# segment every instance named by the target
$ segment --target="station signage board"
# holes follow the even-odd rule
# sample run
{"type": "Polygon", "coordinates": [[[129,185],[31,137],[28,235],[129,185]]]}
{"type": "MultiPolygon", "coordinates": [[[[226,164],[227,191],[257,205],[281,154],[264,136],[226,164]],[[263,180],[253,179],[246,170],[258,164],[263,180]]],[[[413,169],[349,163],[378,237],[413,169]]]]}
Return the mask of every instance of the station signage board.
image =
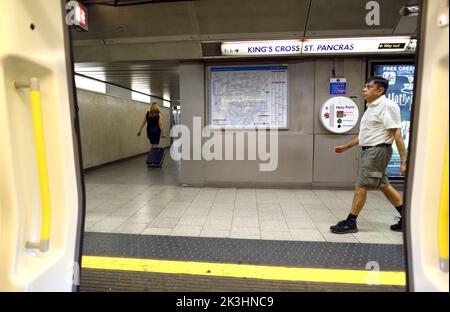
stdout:
{"type": "Polygon", "coordinates": [[[410,53],[416,51],[417,40],[406,36],[393,36],[389,37],[365,37],[343,38],[328,38],[314,39],[292,40],[260,41],[230,42],[223,42],[221,45],[221,51],[223,56],[284,56],[330,54],[337,54],[341,55],[350,54],[373,53],[379,54],[400,53],[410,53]]]}
{"type": "Polygon", "coordinates": [[[415,51],[416,45],[416,40],[409,37],[368,37],[362,38],[338,38],[316,39],[307,39],[303,40],[303,45],[302,54],[344,54],[367,53],[376,53],[411,52],[415,51]]]}
{"type": "Polygon", "coordinates": [[[237,42],[226,42],[222,43],[221,47],[222,55],[233,56],[254,56],[277,55],[300,55],[302,50],[302,44],[301,40],[277,40],[273,41],[259,41],[237,42]]]}

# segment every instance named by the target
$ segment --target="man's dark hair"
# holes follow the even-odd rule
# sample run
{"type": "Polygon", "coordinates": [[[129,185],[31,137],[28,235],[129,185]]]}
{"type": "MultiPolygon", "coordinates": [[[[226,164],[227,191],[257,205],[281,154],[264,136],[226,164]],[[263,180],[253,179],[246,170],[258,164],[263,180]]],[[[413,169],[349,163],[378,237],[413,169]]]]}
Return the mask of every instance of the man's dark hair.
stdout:
{"type": "Polygon", "coordinates": [[[367,83],[373,82],[377,87],[381,87],[385,89],[384,90],[383,94],[385,94],[387,90],[389,85],[389,81],[386,79],[380,76],[371,76],[373,77],[369,77],[366,82],[367,83]]]}

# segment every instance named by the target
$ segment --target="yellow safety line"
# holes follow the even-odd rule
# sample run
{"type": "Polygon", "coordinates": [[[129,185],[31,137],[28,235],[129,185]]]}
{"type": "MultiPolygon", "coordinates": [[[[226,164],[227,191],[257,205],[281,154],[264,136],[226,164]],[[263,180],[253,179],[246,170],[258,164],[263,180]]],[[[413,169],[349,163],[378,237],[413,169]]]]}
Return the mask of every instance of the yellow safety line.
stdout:
{"type": "Polygon", "coordinates": [[[391,285],[406,286],[406,277],[404,272],[400,272],[352,270],[309,268],[296,268],[272,266],[216,263],[163,260],[107,257],[84,256],[82,260],[82,267],[88,269],[115,270],[159,273],[200,275],[225,277],[288,281],[330,283],[361,284],[386,285],[391,285]]]}
{"type": "Polygon", "coordinates": [[[41,230],[41,241],[48,241],[50,234],[50,219],[51,214],[50,207],[50,199],[48,178],[46,158],[44,136],[41,107],[40,94],[40,90],[31,90],[31,101],[35,141],[36,147],[40,188],[42,208],[41,206],[42,213],[41,230]]]}

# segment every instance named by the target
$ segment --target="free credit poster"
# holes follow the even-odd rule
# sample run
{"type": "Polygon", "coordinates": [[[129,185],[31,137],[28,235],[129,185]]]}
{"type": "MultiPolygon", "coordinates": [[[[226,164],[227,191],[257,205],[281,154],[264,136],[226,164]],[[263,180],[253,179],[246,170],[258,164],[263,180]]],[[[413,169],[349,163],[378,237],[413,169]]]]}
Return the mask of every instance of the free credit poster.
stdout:
{"type": "MultiPolygon", "coordinates": [[[[389,86],[386,93],[386,97],[398,104],[400,108],[401,116],[401,130],[406,149],[408,151],[410,132],[411,111],[413,102],[415,65],[412,63],[405,63],[403,64],[373,64],[373,75],[383,77],[389,81],[389,86]]],[[[389,177],[401,177],[400,172],[400,156],[397,147],[394,142],[393,147],[393,154],[390,162],[388,166],[387,171],[389,177]]]]}

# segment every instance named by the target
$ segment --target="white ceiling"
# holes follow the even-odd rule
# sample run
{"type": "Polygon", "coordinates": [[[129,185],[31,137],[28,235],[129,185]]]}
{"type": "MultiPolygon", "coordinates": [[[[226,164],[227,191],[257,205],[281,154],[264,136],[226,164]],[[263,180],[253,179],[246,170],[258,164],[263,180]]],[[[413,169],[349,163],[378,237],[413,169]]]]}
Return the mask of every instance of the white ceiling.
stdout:
{"type": "Polygon", "coordinates": [[[141,61],[139,62],[130,62],[86,63],[75,63],[75,72],[97,79],[138,91],[153,95],[168,100],[174,101],[179,100],[179,63],[176,61],[153,61],[145,62],[141,61]]]}
{"type": "Polygon", "coordinates": [[[417,17],[401,17],[398,12],[403,5],[419,0],[376,0],[380,5],[380,26],[368,26],[365,22],[366,11],[365,4],[369,1],[361,0],[208,0],[182,1],[155,0],[151,1],[121,0],[80,0],[87,7],[89,14],[89,32],[72,32],[75,66],[75,70],[80,73],[130,88],[143,91],[150,89],[153,95],[179,101],[179,61],[203,59],[201,42],[228,40],[263,39],[283,39],[313,37],[357,36],[364,35],[415,35],[417,28],[417,17]]]}

